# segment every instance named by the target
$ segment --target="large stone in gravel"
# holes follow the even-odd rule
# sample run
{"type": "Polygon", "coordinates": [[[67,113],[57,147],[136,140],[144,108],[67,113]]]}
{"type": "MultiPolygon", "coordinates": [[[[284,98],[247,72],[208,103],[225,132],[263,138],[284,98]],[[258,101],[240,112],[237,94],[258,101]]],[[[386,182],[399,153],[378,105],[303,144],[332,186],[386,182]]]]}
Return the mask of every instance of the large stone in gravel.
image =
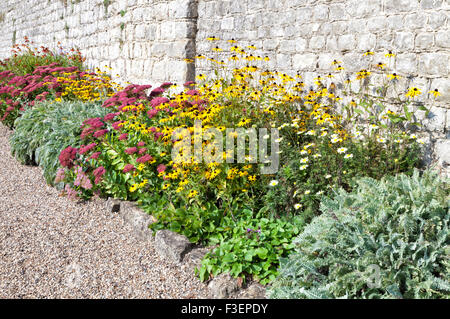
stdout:
{"type": "Polygon", "coordinates": [[[209,290],[212,298],[219,299],[223,299],[230,298],[233,294],[239,290],[238,280],[233,278],[227,273],[222,273],[213,279],[208,285],[209,290]]]}
{"type": "Polygon", "coordinates": [[[108,198],[106,202],[106,207],[108,212],[115,213],[120,212],[121,208],[121,200],[112,198],[108,198]]]}
{"type": "Polygon", "coordinates": [[[258,283],[252,283],[249,287],[239,293],[238,299],[266,299],[266,291],[265,287],[258,283]]]}
{"type": "Polygon", "coordinates": [[[214,248],[212,247],[206,247],[208,248],[202,247],[197,247],[188,252],[183,259],[183,261],[186,265],[187,267],[193,269],[191,270],[195,270],[195,268],[200,268],[203,257],[211,250],[214,248]]]}
{"type": "Polygon", "coordinates": [[[134,233],[138,239],[145,240],[153,240],[152,232],[149,228],[150,224],[155,222],[156,220],[154,217],[148,214],[138,207],[135,203],[131,202],[125,202],[125,201],[121,203],[120,209],[120,213],[126,223],[130,224],[132,228],[134,233]]]}
{"type": "Polygon", "coordinates": [[[168,230],[160,230],[156,232],[155,241],[155,246],[156,250],[161,256],[169,261],[177,264],[181,264],[185,254],[191,249],[192,245],[188,239],[184,236],[168,230]]]}

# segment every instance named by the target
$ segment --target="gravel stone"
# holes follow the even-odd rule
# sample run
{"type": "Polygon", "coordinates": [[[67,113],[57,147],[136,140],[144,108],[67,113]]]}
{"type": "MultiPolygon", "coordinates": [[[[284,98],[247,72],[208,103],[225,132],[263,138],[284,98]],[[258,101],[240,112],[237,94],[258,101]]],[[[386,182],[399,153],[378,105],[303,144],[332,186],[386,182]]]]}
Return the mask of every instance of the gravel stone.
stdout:
{"type": "Polygon", "coordinates": [[[207,286],[199,281],[191,272],[167,262],[159,257],[153,245],[155,241],[140,241],[133,236],[131,227],[118,215],[105,210],[105,200],[97,199],[84,203],[78,203],[61,196],[56,189],[46,185],[41,168],[20,165],[11,155],[8,139],[12,132],[0,123],[0,298],[206,298],[208,294],[207,286]]]}

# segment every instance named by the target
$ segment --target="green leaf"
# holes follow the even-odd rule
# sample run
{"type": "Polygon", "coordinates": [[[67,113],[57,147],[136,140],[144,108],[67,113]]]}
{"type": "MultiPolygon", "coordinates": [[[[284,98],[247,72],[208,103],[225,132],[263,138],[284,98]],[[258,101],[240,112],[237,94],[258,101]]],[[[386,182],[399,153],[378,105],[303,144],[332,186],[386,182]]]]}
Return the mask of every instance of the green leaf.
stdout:
{"type": "Polygon", "coordinates": [[[236,255],[233,253],[229,253],[225,254],[222,258],[222,261],[226,263],[230,263],[236,261],[237,259],[236,255]]]}
{"type": "Polygon", "coordinates": [[[268,250],[266,248],[262,247],[261,247],[257,249],[256,248],[256,253],[260,259],[265,259],[267,258],[268,250]]]}

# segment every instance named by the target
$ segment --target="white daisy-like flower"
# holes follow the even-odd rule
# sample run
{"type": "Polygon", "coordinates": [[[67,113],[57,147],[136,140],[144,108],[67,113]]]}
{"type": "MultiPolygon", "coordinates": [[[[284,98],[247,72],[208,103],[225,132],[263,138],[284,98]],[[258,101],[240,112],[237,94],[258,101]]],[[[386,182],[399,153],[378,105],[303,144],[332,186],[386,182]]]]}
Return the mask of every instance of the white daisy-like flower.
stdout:
{"type": "Polygon", "coordinates": [[[300,204],[296,204],[295,203],[294,208],[297,210],[303,206],[300,204]]]}
{"type": "Polygon", "coordinates": [[[278,143],[281,142],[283,139],[283,137],[281,137],[277,139],[274,141],[278,143]]]}
{"type": "Polygon", "coordinates": [[[332,137],[331,142],[334,144],[341,141],[343,140],[339,138],[333,138],[332,137]]]}
{"type": "Polygon", "coordinates": [[[380,137],[376,139],[378,140],[377,141],[380,143],[385,143],[386,141],[384,138],[380,137]]]}
{"type": "Polygon", "coordinates": [[[305,164],[300,166],[300,170],[305,170],[308,166],[309,165],[305,164]]]}
{"type": "Polygon", "coordinates": [[[356,138],[359,137],[361,134],[361,132],[357,131],[352,135],[356,138]]]}
{"type": "Polygon", "coordinates": [[[307,190],[303,193],[306,195],[310,194],[311,191],[309,190],[307,190]]]}
{"type": "Polygon", "coordinates": [[[318,192],[315,194],[319,196],[321,195],[325,192],[322,190],[318,192]]]}
{"type": "Polygon", "coordinates": [[[333,176],[329,174],[328,174],[324,177],[327,179],[331,178],[333,176]]]}
{"type": "Polygon", "coordinates": [[[321,154],[315,154],[314,153],[313,158],[316,158],[321,157],[321,154]]]}
{"type": "Polygon", "coordinates": [[[315,135],[315,131],[313,130],[311,130],[307,132],[306,135],[311,135],[311,136],[315,135]]]}
{"type": "Polygon", "coordinates": [[[300,163],[304,163],[302,164],[308,163],[309,159],[307,158],[302,158],[300,161],[300,163]]]}
{"type": "Polygon", "coordinates": [[[352,158],[353,158],[353,154],[346,154],[344,157],[345,159],[352,158]]]}
{"type": "Polygon", "coordinates": [[[422,137],[421,139],[417,139],[417,142],[420,144],[425,144],[425,141],[422,137]]]}
{"type": "Polygon", "coordinates": [[[408,136],[412,139],[416,139],[418,137],[414,134],[410,134],[412,135],[408,136]]]}
{"type": "Polygon", "coordinates": [[[279,182],[276,180],[272,180],[269,184],[269,186],[273,187],[278,185],[279,182]]]}
{"type": "Polygon", "coordinates": [[[305,155],[309,153],[305,150],[304,150],[300,151],[301,156],[302,155],[305,155]]]}
{"type": "Polygon", "coordinates": [[[270,136],[267,134],[268,135],[264,135],[263,138],[264,139],[269,139],[270,136]]]}
{"type": "Polygon", "coordinates": [[[336,151],[341,154],[341,153],[345,153],[347,150],[347,148],[343,147],[340,148],[336,151]]]}

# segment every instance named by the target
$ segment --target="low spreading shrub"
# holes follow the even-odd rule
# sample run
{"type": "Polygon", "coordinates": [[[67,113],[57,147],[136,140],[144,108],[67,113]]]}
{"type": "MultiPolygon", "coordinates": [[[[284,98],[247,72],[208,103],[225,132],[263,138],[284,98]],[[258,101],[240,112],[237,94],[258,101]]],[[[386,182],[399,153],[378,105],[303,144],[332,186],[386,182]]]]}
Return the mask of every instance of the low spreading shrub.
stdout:
{"type": "Polygon", "coordinates": [[[16,120],[15,129],[10,139],[11,149],[12,153],[21,163],[28,164],[37,164],[43,168],[44,176],[48,184],[53,184],[55,179],[57,170],[60,165],[59,156],[62,150],[69,146],[80,147],[82,142],[80,138],[81,128],[82,122],[88,118],[97,117],[104,117],[108,111],[100,107],[99,103],[92,102],[88,103],[80,102],[60,102],[54,103],[44,102],[38,104],[32,109],[28,109],[21,117],[16,120]]]}
{"type": "Polygon", "coordinates": [[[450,216],[449,207],[450,201],[449,184],[430,171],[426,171],[422,175],[416,170],[411,178],[403,174],[393,177],[385,177],[378,181],[371,178],[360,178],[350,194],[342,189],[336,190],[333,198],[323,198],[321,205],[322,215],[315,217],[294,242],[297,251],[281,261],[280,274],[270,290],[270,297],[275,298],[450,298],[450,266],[449,257],[450,237],[449,228],[450,216]]]}
{"type": "Polygon", "coordinates": [[[232,217],[226,217],[223,221],[221,227],[216,227],[214,235],[209,236],[209,245],[219,245],[213,251],[207,254],[203,260],[199,272],[200,280],[204,280],[209,279],[221,273],[226,272],[235,277],[240,277],[244,279],[248,276],[258,281],[262,284],[266,284],[275,279],[278,273],[279,258],[287,257],[294,247],[292,240],[300,231],[304,226],[302,221],[297,218],[292,218],[288,220],[284,218],[266,218],[259,215],[254,216],[251,210],[244,210],[242,214],[232,217]]]}

